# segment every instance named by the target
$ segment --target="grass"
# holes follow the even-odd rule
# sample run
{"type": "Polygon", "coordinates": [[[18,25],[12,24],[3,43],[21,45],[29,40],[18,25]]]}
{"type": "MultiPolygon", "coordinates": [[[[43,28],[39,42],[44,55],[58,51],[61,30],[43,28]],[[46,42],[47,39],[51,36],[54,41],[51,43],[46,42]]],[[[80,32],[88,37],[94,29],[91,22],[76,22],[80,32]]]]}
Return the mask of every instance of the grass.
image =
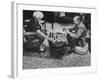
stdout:
{"type": "Polygon", "coordinates": [[[24,55],[23,58],[23,69],[32,69],[47,68],[53,68],[68,67],[77,67],[86,66],[90,66],[91,64],[91,55],[92,54],[88,53],[85,55],[79,55],[72,53],[71,55],[67,56],[63,56],[63,58],[62,59],[58,59],[44,58],[40,58],[38,54],[39,53],[33,52],[27,52],[23,54],[27,54],[29,55],[24,55]]]}

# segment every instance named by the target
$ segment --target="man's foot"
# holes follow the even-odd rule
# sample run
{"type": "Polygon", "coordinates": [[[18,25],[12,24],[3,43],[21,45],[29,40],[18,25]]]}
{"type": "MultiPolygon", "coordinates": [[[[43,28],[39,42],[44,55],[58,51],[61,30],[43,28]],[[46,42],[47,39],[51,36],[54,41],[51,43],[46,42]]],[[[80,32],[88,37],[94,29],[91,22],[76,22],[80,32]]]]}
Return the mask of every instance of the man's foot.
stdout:
{"type": "Polygon", "coordinates": [[[74,48],[71,48],[66,55],[68,56],[74,52],[74,48]]]}

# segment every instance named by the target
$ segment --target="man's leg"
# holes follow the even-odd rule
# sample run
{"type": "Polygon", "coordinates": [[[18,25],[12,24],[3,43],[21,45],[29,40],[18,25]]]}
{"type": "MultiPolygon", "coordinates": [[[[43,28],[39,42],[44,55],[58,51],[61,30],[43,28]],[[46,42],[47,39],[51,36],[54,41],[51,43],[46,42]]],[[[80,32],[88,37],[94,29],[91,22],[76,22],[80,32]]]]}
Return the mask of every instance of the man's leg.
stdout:
{"type": "Polygon", "coordinates": [[[68,46],[70,47],[70,51],[69,49],[68,54],[72,54],[70,53],[74,52],[75,45],[79,42],[77,40],[73,38],[68,35],[68,46]]]}
{"type": "Polygon", "coordinates": [[[83,47],[79,46],[75,46],[75,53],[81,55],[87,54],[88,52],[88,43],[83,47]]]}

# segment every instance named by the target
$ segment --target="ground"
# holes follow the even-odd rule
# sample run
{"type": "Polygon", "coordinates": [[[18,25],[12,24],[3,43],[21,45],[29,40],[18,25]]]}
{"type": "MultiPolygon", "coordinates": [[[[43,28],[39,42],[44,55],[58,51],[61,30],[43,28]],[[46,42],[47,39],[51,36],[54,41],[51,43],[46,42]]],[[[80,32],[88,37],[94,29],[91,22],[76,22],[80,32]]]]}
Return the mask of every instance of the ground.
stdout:
{"type": "Polygon", "coordinates": [[[23,58],[23,69],[31,69],[46,68],[56,68],[60,67],[58,68],[63,67],[75,67],[86,66],[90,66],[91,64],[91,55],[92,54],[88,53],[84,55],[78,55],[74,53],[70,54],[72,55],[67,56],[63,56],[63,58],[62,59],[58,59],[44,58],[40,58],[38,54],[39,53],[33,52],[27,52],[29,53],[25,53],[23,54],[27,54],[29,55],[24,55],[23,58]]]}

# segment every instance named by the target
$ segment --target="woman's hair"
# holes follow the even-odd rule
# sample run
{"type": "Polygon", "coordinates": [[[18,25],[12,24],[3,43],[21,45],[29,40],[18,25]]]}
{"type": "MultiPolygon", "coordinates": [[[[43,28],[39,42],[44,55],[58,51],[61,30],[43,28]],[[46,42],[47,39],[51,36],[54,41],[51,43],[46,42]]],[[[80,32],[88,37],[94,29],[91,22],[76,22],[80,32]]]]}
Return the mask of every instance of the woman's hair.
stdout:
{"type": "Polygon", "coordinates": [[[35,11],[33,14],[33,18],[34,17],[41,19],[45,16],[44,15],[43,13],[39,11],[35,11]]]}

